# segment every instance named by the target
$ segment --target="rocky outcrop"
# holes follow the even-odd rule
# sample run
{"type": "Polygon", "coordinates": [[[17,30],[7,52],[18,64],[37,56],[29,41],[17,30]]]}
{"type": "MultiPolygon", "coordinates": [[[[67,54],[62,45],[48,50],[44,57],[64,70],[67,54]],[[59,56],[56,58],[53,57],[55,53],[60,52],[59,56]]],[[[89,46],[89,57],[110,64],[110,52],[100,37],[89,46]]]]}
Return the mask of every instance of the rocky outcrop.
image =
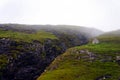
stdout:
{"type": "Polygon", "coordinates": [[[66,35],[62,36],[61,35],[58,37],[59,39],[50,40],[52,39],[47,39],[43,42],[42,42],[35,40],[34,41],[30,43],[22,41],[16,41],[12,39],[6,38],[1,38],[0,41],[0,56],[5,55],[6,57],[6,63],[3,64],[2,68],[0,68],[0,74],[1,80],[35,80],[45,69],[58,55],[64,52],[67,48],[78,45],[85,44],[87,41],[87,39],[79,38],[73,36],[73,37],[69,35],[70,36],[66,35]],[[76,43],[77,40],[77,45],[76,43]]]}
{"type": "Polygon", "coordinates": [[[8,63],[4,69],[1,69],[2,74],[1,75],[1,79],[4,80],[34,80],[43,72],[46,67],[47,66],[53,61],[55,57],[64,51],[63,47],[59,41],[57,40],[51,40],[47,39],[44,43],[42,43],[38,41],[33,41],[32,43],[18,42],[8,39],[3,38],[1,39],[0,40],[0,54],[2,55],[4,55],[2,54],[7,55],[8,63]]]}
{"type": "Polygon", "coordinates": [[[113,76],[111,74],[107,74],[96,78],[95,80],[104,80],[109,79],[113,76]]]}

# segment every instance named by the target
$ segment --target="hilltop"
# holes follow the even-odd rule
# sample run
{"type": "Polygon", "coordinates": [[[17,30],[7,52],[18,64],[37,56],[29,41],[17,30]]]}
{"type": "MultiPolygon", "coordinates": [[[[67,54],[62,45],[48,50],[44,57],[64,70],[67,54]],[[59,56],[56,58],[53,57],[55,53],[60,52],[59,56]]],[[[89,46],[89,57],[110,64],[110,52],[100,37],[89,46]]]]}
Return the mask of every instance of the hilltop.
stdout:
{"type": "Polygon", "coordinates": [[[11,30],[15,31],[24,32],[32,33],[36,31],[43,30],[48,31],[53,33],[58,32],[66,33],[69,34],[69,33],[72,34],[81,34],[79,33],[86,35],[88,37],[94,37],[99,35],[103,33],[104,32],[94,28],[89,28],[80,26],[68,25],[32,25],[18,24],[0,24],[0,28],[4,29],[5,30],[11,30]]]}

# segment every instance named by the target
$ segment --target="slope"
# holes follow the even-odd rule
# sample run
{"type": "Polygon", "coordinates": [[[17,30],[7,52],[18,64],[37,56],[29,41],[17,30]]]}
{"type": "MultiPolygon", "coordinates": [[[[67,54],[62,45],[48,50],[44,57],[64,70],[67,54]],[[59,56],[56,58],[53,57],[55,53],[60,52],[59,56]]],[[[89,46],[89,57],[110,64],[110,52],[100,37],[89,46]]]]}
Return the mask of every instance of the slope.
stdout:
{"type": "Polygon", "coordinates": [[[28,25],[10,24],[1,24],[0,27],[0,68],[0,79],[3,80],[35,80],[45,69],[57,56],[64,52],[67,48],[80,45],[85,44],[88,42],[88,38],[92,37],[92,36],[88,34],[92,29],[80,27],[74,29],[75,26],[69,26],[65,27],[63,24],[62,27],[56,27],[55,29],[55,26],[48,25],[42,26],[44,25],[28,25]],[[82,31],[85,29],[87,29],[87,31],[82,31]]]}
{"type": "MultiPolygon", "coordinates": [[[[110,34],[106,33],[102,35],[98,37],[97,37],[100,41],[100,43],[98,44],[91,44],[91,41],[89,44],[81,46],[74,47],[69,49],[63,54],[57,57],[51,64],[37,80],[119,80],[120,78],[120,39],[119,41],[120,36],[115,35],[113,36],[107,36],[110,34]],[[117,36],[117,38],[113,38],[116,36],[117,36]]],[[[116,33],[115,31],[113,32],[109,32],[112,33],[116,33]]]]}

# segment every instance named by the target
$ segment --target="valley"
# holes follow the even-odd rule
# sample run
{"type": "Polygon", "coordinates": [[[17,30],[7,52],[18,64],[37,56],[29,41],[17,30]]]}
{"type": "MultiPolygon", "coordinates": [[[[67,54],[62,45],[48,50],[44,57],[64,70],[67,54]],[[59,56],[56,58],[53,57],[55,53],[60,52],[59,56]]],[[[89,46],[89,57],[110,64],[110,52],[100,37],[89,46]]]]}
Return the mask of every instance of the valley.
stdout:
{"type": "Polygon", "coordinates": [[[0,79],[3,80],[56,80],[119,80],[120,78],[120,32],[119,30],[106,33],[96,29],[77,26],[63,25],[30,25],[10,24],[1,24],[0,27],[0,79]],[[100,43],[93,44],[92,42],[94,38],[98,39],[100,43]]]}

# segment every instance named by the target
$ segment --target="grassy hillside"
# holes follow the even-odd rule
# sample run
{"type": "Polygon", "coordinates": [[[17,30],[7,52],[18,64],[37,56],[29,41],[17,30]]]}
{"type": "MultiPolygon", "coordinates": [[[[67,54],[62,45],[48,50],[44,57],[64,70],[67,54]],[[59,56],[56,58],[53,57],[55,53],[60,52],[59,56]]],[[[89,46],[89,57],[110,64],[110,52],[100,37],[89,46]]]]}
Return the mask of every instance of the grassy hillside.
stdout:
{"type": "MultiPolygon", "coordinates": [[[[31,41],[30,37],[27,36],[27,34],[31,34],[32,32],[32,35],[28,35],[33,37],[32,38],[34,37],[37,40],[42,37],[47,37],[53,38],[54,37],[48,36],[50,35],[46,36],[47,35],[44,36],[45,33],[43,33],[43,35],[38,36],[40,35],[34,35],[36,32],[36,34],[40,31],[43,31],[51,33],[57,37],[60,41],[64,47],[65,49],[78,45],[76,46],[80,45],[85,44],[88,42],[88,38],[94,37],[103,33],[102,31],[92,28],[83,27],[79,26],[69,25],[31,25],[15,24],[0,24],[0,29],[7,30],[9,30],[18,32],[27,33],[24,35],[25,34],[21,34],[24,36],[20,38],[25,38],[23,37],[27,38],[28,37],[28,41],[26,38],[25,40],[30,42],[31,41]]],[[[18,35],[15,36],[17,40],[17,36],[20,36],[18,35]]],[[[11,37],[11,34],[10,35],[11,37]]]]}
{"type": "Polygon", "coordinates": [[[100,40],[104,42],[119,42],[120,40],[120,30],[116,30],[118,31],[114,31],[108,32],[103,34],[98,37],[99,39],[100,40]]]}
{"type": "Polygon", "coordinates": [[[102,35],[100,36],[115,36],[120,37],[120,30],[115,30],[117,31],[113,31],[105,33],[102,35]]]}
{"type": "Polygon", "coordinates": [[[89,43],[89,44],[83,46],[79,46],[68,49],[65,53],[57,57],[52,63],[45,71],[37,80],[119,80],[120,78],[120,36],[118,36],[115,38],[116,36],[109,36],[105,34],[104,33],[104,38],[103,35],[102,35],[97,38],[101,41],[100,42],[99,44],[93,44],[89,43]]]}
{"type": "Polygon", "coordinates": [[[11,30],[15,31],[26,32],[31,33],[37,31],[42,30],[54,33],[54,34],[59,33],[61,33],[70,34],[68,35],[72,34],[81,35],[79,34],[85,35],[85,36],[90,38],[93,37],[97,36],[103,33],[102,31],[92,28],[82,27],[82,26],[68,25],[30,25],[16,24],[0,24],[0,28],[4,29],[5,30],[11,30]]]}
{"type": "Polygon", "coordinates": [[[13,39],[17,41],[31,42],[34,40],[42,41],[46,39],[57,39],[57,37],[51,33],[43,31],[39,31],[35,33],[30,33],[32,34],[21,32],[17,32],[8,30],[8,31],[0,29],[0,38],[8,38],[13,39]]]}

